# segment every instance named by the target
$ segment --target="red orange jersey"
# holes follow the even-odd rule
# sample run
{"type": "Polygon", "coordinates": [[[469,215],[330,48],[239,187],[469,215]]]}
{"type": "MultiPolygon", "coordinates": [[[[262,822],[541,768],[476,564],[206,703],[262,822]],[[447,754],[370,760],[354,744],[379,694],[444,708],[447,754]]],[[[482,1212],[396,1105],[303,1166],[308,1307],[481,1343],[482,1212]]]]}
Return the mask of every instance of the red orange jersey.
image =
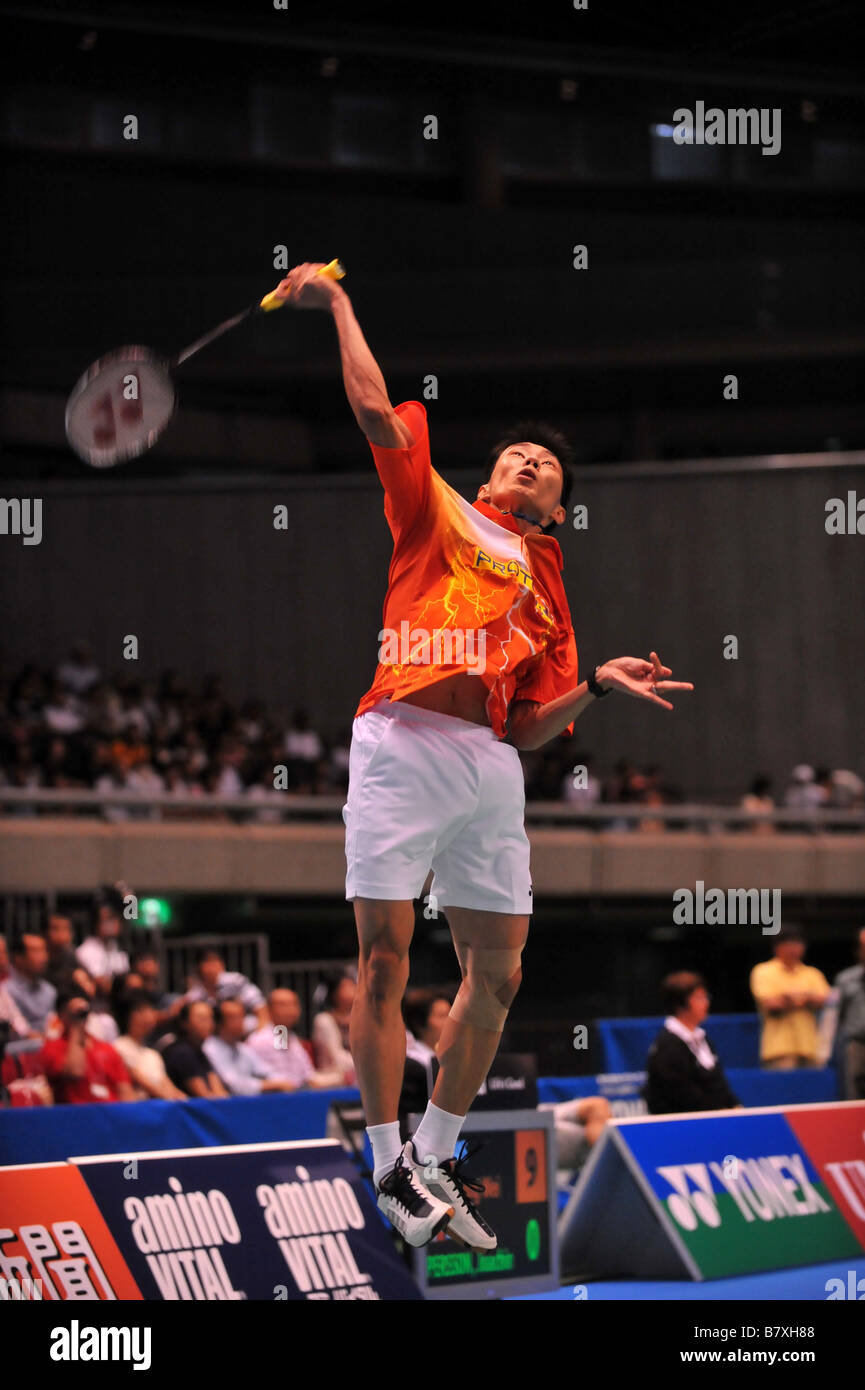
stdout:
{"type": "Polygon", "coordinates": [[[358,716],[386,696],[394,700],[462,670],[474,673],[487,687],[486,709],[491,726],[499,738],[506,737],[508,705],[517,698],[546,704],[578,686],[578,658],[570,613],[561,578],[562,554],[556,539],[540,533],[521,535],[517,522],[481,500],[469,503],[432,468],[425,406],[410,400],[395,408],[415,441],[409,448],[370,446],[385,493],[384,510],[394,541],[375,678],[356,710],[358,716]]]}

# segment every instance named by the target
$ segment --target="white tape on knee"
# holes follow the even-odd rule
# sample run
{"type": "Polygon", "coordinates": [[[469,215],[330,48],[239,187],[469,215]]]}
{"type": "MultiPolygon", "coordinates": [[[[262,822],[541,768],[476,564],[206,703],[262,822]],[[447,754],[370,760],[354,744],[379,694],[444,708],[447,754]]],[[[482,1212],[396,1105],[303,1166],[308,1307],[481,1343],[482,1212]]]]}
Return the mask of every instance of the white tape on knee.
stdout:
{"type": "Polygon", "coordinates": [[[497,1032],[503,1031],[510,1005],[499,1000],[498,993],[520,971],[522,948],[474,948],[461,941],[456,949],[464,974],[464,978],[449,1014],[455,1021],[468,1023],[497,1032]]]}

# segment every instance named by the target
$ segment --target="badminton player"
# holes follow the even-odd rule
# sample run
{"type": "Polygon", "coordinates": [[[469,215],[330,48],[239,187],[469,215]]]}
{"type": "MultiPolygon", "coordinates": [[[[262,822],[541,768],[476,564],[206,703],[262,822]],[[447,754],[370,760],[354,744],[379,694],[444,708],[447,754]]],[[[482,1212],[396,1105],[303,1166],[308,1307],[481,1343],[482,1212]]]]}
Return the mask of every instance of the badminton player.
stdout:
{"type": "Polygon", "coordinates": [[[532,904],[529,844],[524,827],[524,779],[517,749],[535,749],[572,731],[574,719],[612,690],[672,710],[663,693],[694,688],[674,680],[655,652],[646,660],[626,656],[600,664],[579,683],[574,632],[561,577],[562,553],[551,532],[565,521],[571,482],[568,442],[556,430],[538,423],[520,424],[495,445],[475,502],[468,503],[432,468],[425,407],[413,400],[394,407],[343,287],[319,274],[320,262],[293,268],[278,289],[292,307],[327,309],[336,323],[347,400],[369,443],[384,492],[384,510],[394,541],[374,683],[358,704],[351,741],[349,789],[343,815],[346,827],[346,898],[353,902],[359,942],[359,980],[350,1023],[350,1044],[367,1119],[378,1205],[409,1245],[423,1246],[441,1229],[471,1249],[492,1250],[498,1242],[472,1196],[481,1190],[454,1153],[460,1129],[496,1053],[518,987],[532,904]],[[434,873],[427,912],[445,911],[463,981],[437,1044],[440,1069],[431,1099],[415,1133],[403,1144],[396,1119],[407,1045],[399,1006],[408,981],[414,908],[431,867],[434,873]]]}

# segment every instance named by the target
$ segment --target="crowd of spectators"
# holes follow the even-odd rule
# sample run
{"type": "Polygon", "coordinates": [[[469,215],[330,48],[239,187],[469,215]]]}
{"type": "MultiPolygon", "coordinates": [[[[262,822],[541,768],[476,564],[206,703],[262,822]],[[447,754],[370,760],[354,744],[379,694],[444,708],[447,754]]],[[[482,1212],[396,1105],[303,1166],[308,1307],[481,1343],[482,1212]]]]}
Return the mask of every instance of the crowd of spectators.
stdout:
{"type": "Polygon", "coordinates": [[[0,936],[0,1052],[6,1097],[14,1104],[79,1103],[156,1098],[218,1097],[354,1085],[357,1079],[348,1045],[348,1027],[355,987],[352,977],[340,974],[327,984],[307,1040],[297,1032],[302,1009],[296,991],[276,987],[266,997],[256,983],[240,972],[227,970],[219,950],[202,948],[183,992],[167,992],[156,951],[144,946],[130,956],[117,944],[122,930],[123,897],[116,889],[105,889],[94,899],[89,933],[76,949],[71,920],[52,914],[43,930],[21,931],[8,942],[0,936]]]}
{"type": "MultiPolygon", "coordinates": [[[[307,711],[281,712],[251,700],[238,704],[229,700],[219,676],[206,676],[198,690],[190,688],[171,670],[154,682],[125,677],[106,680],[85,643],[78,643],[52,673],[30,666],[0,684],[0,785],[18,789],[87,790],[127,793],[149,803],[155,793],[184,804],[106,804],[101,812],[107,820],[224,817],[230,813],[212,803],[216,797],[242,798],[256,822],[279,822],[285,793],[341,796],[348,786],[350,730],[344,726],[331,739],[312,725],[307,711]]],[[[612,828],[661,831],[668,821],[645,814],[645,808],[674,807],[687,801],[683,790],[669,781],[658,766],[639,767],[623,758],[604,776],[590,755],[561,740],[535,753],[521,753],[529,801],[564,802],[578,809],[608,805],[640,807],[640,816],[618,816],[612,828]]],[[[779,807],[794,810],[865,810],[865,783],[855,772],[800,765],[793,769],[788,787],[776,796],[769,778],[759,775],[739,802],[745,824],[757,832],[773,832],[770,812],[779,807]]],[[[35,803],[20,801],[6,807],[6,815],[34,815],[35,803]]]]}
{"type": "MultiPolygon", "coordinates": [[[[343,728],[329,743],[311,725],[306,711],[297,708],[291,715],[269,710],[257,700],[237,704],[228,699],[219,676],[207,676],[196,691],[183,683],[175,672],[166,671],[159,681],[106,680],[85,644],[78,644],[52,674],[30,665],[10,680],[0,680],[0,785],[28,789],[124,791],[147,798],[155,794],[206,801],[215,796],[245,797],[260,804],[256,819],[279,818],[267,804],[287,791],[297,794],[340,794],[348,785],[349,731],[343,728]],[[279,788],[275,787],[275,768],[280,768],[279,788]]],[[[106,818],[114,820],[172,812],[116,805],[105,809],[106,818]]]]}
{"type": "MultiPolygon", "coordinates": [[[[158,954],[146,945],[128,954],[121,946],[124,900],[118,888],[103,888],[92,901],[88,935],[75,947],[71,920],[55,913],[41,930],[25,930],[0,943],[0,1104],[36,1105],[245,1096],[357,1085],[348,1032],[356,984],[350,974],[335,974],[320,984],[308,1038],[300,1033],[301,1003],[293,989],[273,988],[266,997],[255,981],[227,968],[220,950],[203,945],[181,992],[167,990],[158,954]]],[[[795,926],[785,926],[773,941],[771,957],[753,967],[749,985],[761,1023],[760,1061],[768,1069],[824,1066],[831,1055],[835,1029],[847,1099],[865,1099],[865,927],[857,935],[856,963],[838,974],[833,987],[819,969],[805,963],[806,939],[795,926]],[[823,1027],[828,1004],[834,1011],[833,1027],[823,1027]]],[[[644,1095],[650,1114],[740,1107],[704,1027],[711,1005],[704,977],[680,970],[664,979],[662,990],[667,1017],[648,1054],[644,1095]]],[[[406,1060],[399,1110],[401,1129],[409,1134],[408,1115],[422,1112],[432,1094],[439,1065],[437,1048],[454,996],[453,991],[411,988],[405,995],[406,1060]]],[[[541,1107],[554,1110],[558,1169],[572,1176],[582,1167],[613,1112],[605,1097],[591,1096],[541,1107]]]]}

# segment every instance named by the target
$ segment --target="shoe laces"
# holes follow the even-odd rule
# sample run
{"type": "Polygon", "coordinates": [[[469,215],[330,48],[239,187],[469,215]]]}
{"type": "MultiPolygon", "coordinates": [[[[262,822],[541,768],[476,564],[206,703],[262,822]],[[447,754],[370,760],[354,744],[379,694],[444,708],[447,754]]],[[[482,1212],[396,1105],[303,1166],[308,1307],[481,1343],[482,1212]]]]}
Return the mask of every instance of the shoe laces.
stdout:
{"type": "Polygon", "coordinates": [[[405,1163],[402,1153],[397,1158],[392,1171],[387,1180],[386,1192],[403,1206],[412,1215],[422,1214],[422,1209],[429,1205],[422,1191],[415,1184],[415,1176],[413,1170],[405,1163]]]}
{"type": "Polygon", "coordinates": [[[453,1183],[460,1197],[468,1208],[472,1210],[474,1206],[473,1199],[466,1194],[466,1187],[479,1196],[484,1195],[485,1187],[483,1183],[473,1179],[463,1172],[463,1166],[477,1153],[485,1146],[481,1142],[472,1147],[465,1145],[463,1153],[458,1157],[454,1156],[439,1165],[440,1168],[453,1183]]]}

